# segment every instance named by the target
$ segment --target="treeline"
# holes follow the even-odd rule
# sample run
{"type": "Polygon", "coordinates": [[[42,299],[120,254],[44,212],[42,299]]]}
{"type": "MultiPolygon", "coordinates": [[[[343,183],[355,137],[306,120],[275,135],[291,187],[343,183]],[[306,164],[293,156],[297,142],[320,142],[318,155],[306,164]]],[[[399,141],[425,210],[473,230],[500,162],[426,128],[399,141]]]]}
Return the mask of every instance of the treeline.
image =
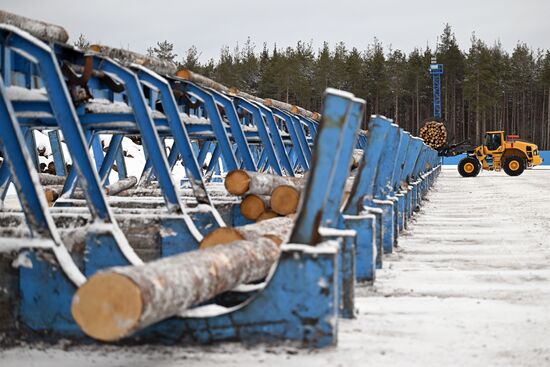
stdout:
{"type": "Polygon", "coordinates": [[[523,43],[518,43],[512,52],[506,52],[499,43],[489,45],[473,35],[469,50],[460,50],[451,28],[447,25],[439,39],[436,50],[416,48],[408,54],[392,48],[386,49],[377,39],[364,51],[348,47],[342,42],[332,47],[326,42],[318,51],[309,43],[299,41],[296,46],[281,49],[276,46],[271,49],[264,44],[260,51],[249,39],[241,46],[223,48],[217,60],[212,59],[205,63],[199,61],[199,51],[192,46],[181,60],[173,51],[173,45],[165,40],[147,51],[151,54],[178,62],[182,67],[205,75],[219,82],[259,96],[278,99],[315,111],[319,111],[323,92],[327,86],[346,90],[367,101],[367,115],[381,114],[391,118],[408,130],[417,133],[424,122],[432,118],[432,81],[428,69],[433,56],[444,65],[445,72],[442,82],[443,119],[447,124],[452,140],[457,142],[468,139],[478,144],[484,131],[501,129],[538,144],[541,149],[550,149],[550,51],[533,50],[523,43]]]}

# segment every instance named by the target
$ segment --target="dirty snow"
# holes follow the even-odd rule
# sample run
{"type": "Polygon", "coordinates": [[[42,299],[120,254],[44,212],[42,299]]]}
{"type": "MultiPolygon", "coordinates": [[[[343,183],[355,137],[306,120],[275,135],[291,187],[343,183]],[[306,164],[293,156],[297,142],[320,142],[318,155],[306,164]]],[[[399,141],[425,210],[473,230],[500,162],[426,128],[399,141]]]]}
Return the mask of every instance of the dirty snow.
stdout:
{"type": "Polygon", "coordinates": [[[384,269],[378,272],[375,286],[357,286],[357,320],[340,320],[338,347],[317,351],[301,350],[289,345],[247,347],[231,342],[208,347],[165,347],[145,346],[129,347],[97,346],[75,347],[65,341],[56,346],[23,346],[0,352],[3,367],[20,366],[151,366],[236,366],[243,367],[263,365],[310,366],[550,366],[550,240],[547,236],[550,226],[550,169],[527,170],[521,177],[511,178],[502,173],[482,173],[479,177],[466,179],[459,177],[454,167],[445,168],[422,209],[399,240],[399,249],[393,254],[385,257],[384,269]]]}

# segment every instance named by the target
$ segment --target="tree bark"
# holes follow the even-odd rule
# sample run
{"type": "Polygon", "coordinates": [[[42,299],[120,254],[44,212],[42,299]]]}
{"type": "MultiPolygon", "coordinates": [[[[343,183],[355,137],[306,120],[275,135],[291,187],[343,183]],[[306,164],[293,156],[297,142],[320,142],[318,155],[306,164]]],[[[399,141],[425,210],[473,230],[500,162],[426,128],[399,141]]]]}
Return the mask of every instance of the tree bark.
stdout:
{"type": "Polygon", "coordinates": [[[39,176],[40,184],[43,185],[47,186],[52,185],[63,185],[65,181],[66,177],[64,176],[58,176],[50,174],[44,173],[39,173],[39,176]]]}
{"type": "Polygon", "coordinates": [[[66,43],[69,38],[69,34],[63,27],[49,23],[44,22],[28,18],[5,11],[0,10],[0,23],[12,25],[26,31],[35,37],[58,43],[66,43]]]}

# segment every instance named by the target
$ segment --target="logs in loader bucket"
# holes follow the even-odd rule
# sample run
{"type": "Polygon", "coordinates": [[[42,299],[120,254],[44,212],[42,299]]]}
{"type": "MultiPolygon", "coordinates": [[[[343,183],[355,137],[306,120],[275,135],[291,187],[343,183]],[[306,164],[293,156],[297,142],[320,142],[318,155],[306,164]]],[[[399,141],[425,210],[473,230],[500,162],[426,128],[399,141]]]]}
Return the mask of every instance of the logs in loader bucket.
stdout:
{"type": "Polygon", "coordinates": [[[0,45],[4,59],[0,81],[0,148],[4,159],[0,169],[0,188],[4,202],[11,182],[15,187],[21,208],[11,208],[5,203],[0,213],[0,261],[17,264],[17,274],[2,274],[8,267],[0,265],[0,277],[9,291],[0,293],[0,303],[10,306],[1,310],[2,327],[16,337],[31,337],[49,341],[61,338],[84,341],[159,343],[209,343],[234,340],[250,343],[289,340],[310,348],[336,345],[338,317],[354,318],[354,286],[356,282],[373,281],[386,253],[392,252],[398,237],[440,173],[438,152],[382,116],[371,117],[368,133],[358,130],[365,113],[365,102],[349,93],[327,88],[320,114],[273,99],[255,97],[191,72],[178,71],[174,65],[125,50],[96,45],[87,54],[67,44],[61,28],[0,11],[0,45]],[[55,167],[55,176],[40,173],[40,162],[47,157],[55,167]],[[127,175],[135,170],[137,153],[143,155],[138,177],[127,175]],[[177,163],[185,168],[185,174],[176,174],[177,163]]]}

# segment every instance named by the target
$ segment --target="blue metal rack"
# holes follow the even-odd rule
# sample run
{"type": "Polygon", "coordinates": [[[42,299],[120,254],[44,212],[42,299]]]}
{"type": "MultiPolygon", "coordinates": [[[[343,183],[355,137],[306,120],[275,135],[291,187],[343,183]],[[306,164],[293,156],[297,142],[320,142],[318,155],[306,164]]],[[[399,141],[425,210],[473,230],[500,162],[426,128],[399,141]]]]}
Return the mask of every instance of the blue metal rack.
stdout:
{"type": "Polygon", "coordinates": [[[19,319],[28,331],[51,337],[85,338],[70,316],[70,300],[76,289],[96,272],[113,266],[141,264],[149,260],[195,250],[203,235],[217,227],[242,222],[234,201],[213,200],[207,181],[212,174],[241,168],[290,176],[309,172],[289,244],[283,244],[281,259],[264,283],[240,295],[247,300],[213,314],[198,306],[187,313],[150,326],[136,336],[143,342],[191,342],[208,343],[227,340],[254,341],[295,340],[306,346],[321,347],[336,344],[338,316],[354,318],[354,286],[357,281],[372,281],[382,264],[382,254],[392,251],[398,236],[440,172],[438,153],[382,116],[372,116],[368,133],[359,130],[366,104],[349,93],[332,90],[326,91],[321,122],[245,95],[217,90],[186,79],[153,64],[136,65],[135,60],[112,59],[113,49],[86,54],[65,44],[48,44],[13,26],[0,25],[1,76],[0,83],[0,148],[5,158],[0,170],[0,193],[4,200],[10,181],[15,185],[23,210],[0,210],[0,249],[18,247],[31,250],[29,257],[34,267],[19,269],[19,319]],[[104,195],[112,167],[116,163],[120,180],[127,177],[122,145],[125,135],[140,137],[147,157],[139,185],[132,194],[154,188],[150,198],[134,195],[121,199],[104,195]],[[33,130],[48,130],[57,176],[66,176],[63,198],[49,208],[40,183],[33,130]],[[184,197],[171,172],[176,163],[182,160],[193,195],[184,197]],[[350,165],[354,148],[363,149],[363,157],[355,176],[350,178],[350,165]],[[66,171],[60,132],[72,158],[72,169],[66,171]],[[110,135],[110,144],[104,153],[99,139],[102,134],[110,135]],[[166,154],[166,139],[174,139],[170,154],[166,154]],[[203,168],[207,154],[212,155],[207,169],[203,168]],[[19,97],[13,93],[15,87],[23,88],[19,97]],[[102,109],[93,106],[102,97],[102,109]],[[14,229],[26,223],[27,230],[14,229]],[[82,99],[82,93],[95,97],[82,99]]]}
{"type": "Polygon", "coordinates": [[[432,76],[433,88],[433,114],[434,118],[440,120],[442,117],[441,88],[441,78],[444,72],[443,64],[438,64],[435,58],[432,58],[429,70],[432,76]]]}

